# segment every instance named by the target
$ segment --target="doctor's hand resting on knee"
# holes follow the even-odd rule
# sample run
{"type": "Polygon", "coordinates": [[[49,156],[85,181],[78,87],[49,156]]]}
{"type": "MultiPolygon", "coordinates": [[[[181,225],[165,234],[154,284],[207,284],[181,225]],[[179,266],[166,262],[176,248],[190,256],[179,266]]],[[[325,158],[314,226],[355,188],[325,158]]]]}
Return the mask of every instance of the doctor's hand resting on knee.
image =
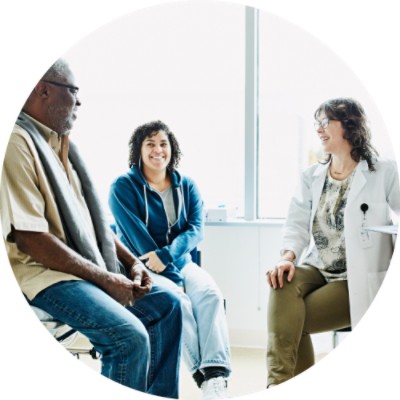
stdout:
{"type": "Polygon", "coordinates": [[[280,259],[273,270],[267,271],[266,276],[268,284],[274,289],[281,288],[284,286],[285,279],[288,283],[293,279],[295,272],[295,265],[293,261],[294,257],[293,252],[288,252],[285,254],[285,258],[280,259]]]}

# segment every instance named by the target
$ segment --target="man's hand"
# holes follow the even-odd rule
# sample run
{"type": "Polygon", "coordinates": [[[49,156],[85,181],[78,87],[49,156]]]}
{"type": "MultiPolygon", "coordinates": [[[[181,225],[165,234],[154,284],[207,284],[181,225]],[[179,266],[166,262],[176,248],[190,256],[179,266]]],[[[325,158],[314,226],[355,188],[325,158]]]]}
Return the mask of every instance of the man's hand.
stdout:
{"type": "MultiPolygon", "coordinates": [[[[102,289],[123,306],[132,305],[138,296],[135,292],[138,284],[119,273],[112,273],[100,268],[71,249],[64,243],[52,234],[45,232],[34,232],[13,230],[13,236],[17,246],[20,251],[31,256],[36,261],[48,268],[76,276],[82,279],[93,283],[102,289]]],[[[149,283],[144,277],[140,280],[144,282],[142,292],[145,294],[150,290],[145,287],[149,283]]],[[[136,259],[131,257],[131,266],[136,259]]]]}
{"type": "Polygon", "coordinates": [[[148,260],[144,263],[148,268],[154,272],[158,273],[163,272],[166,268],[166,264],[165,266],[157,255],[155,251],[152,251],[145,254],[143,254],[140,258],[139,256],[140,260],[148,260]]]}
{"type": "Polygon", "coordinates": [[[132,306],[137,296],[134,295],[135,286],[134,282],[123,275],[119,273],[108,273],[107,278],[103,281],[101,286],[106,293],[107,293],[118,302],[124,306],[132,306]]]}
{"type": "Polygon", "coordinates": [[[148,272],[144,266],[140,263],[136,263],[136,264],[132,266],[130,273],[133,285],[133,296],[136,298],[140,298],[144,296],[149,293],[152,287],[152,281],[150,276],[148,272]]]}

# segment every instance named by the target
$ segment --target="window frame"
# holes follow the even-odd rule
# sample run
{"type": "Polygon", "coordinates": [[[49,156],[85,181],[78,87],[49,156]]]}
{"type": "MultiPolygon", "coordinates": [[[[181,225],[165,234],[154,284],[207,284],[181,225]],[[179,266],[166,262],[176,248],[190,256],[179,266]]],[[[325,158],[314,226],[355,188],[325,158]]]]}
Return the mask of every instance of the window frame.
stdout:
{"type": "Polygon", "coordinates": [[[258,191],[259,181],[258,177],[259,165],[258,161],[259,149],[259,9],[247,6],[245,8],[245,125],[244,129],[245,141],[245,147],[244,166],[245,170],[244,179],[245,183],[244,192],[244,221],[254,221],[260,219],[259,214],[259,206],[258,191]]]}

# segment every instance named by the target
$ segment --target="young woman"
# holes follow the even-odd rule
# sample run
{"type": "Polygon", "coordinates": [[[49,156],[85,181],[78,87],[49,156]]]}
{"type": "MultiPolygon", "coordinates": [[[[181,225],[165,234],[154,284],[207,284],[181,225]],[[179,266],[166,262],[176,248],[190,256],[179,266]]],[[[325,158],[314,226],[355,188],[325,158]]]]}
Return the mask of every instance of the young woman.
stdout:
{"type": "Polygon", "coordinates": [[[365,227],[392,224],[390,210],[400,214],[400,194],[397,167],[394,161],[379,159],[370,142],[370,133],[363,107],[356,101],[347,97],[326,101],[315,112],[315,124],[322,147],[327,156],[326,161],[310,166],[302,175],[298,192],[292,199],[285,227],[281,257],[274,269],[267,272],[267,281],[271,288],[268,309],[268,346],[267,350],[268,386],[279,384],[304,371],[315,362],[310,334],[333,330],[356,325],[367,309],[378,291],[389,265],[393,250],[392,235],[370,232],[365,227]]]}
{"type": "Polygon", "coordinates": [[[198,189],[192,180],[179,174],[177,168],[181,154],[178,143],[174,135],[162,121],[155,121],[139,127],[132,134],[129,144],[129,171],[115,180],[111,187],[109,204],[115,219],[118,236],[131,251],[142,259],[145,264],[152,272],[151,276],[155,284],[174,288],[181,293],[183,313],[183,356],[189,370],[202,391],[204,400],[227,398],[226,379],[230,373],[230,348],[222,296],[216,284],[208,273],[193,262],[191,253],[203,238],[203,204],[198,189]]]}

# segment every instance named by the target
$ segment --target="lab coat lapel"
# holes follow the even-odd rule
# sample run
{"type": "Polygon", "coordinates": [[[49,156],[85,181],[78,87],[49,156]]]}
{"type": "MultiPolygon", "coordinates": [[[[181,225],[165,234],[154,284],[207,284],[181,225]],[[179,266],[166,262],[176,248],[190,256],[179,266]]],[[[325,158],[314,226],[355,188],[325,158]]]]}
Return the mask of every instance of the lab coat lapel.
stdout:
{"type": "Polygon", "coordinates": [[[323,188],[326,176],[330,163],[324,164],[320,164],[316,169],[313,174],[312,187],[312,216],[311,221],[313,221],[319,202],[323,188]]]}
{"type": "Polygon", "coordinates": [[[365,185],[367,181],[365,176],[365,172],[368,171],[368,166],[367,161],[364,160],[360,161],[356,168],[355,174],[351,183],[351,185],[347,201],[347,205],[351,204],[365,185]]]}

